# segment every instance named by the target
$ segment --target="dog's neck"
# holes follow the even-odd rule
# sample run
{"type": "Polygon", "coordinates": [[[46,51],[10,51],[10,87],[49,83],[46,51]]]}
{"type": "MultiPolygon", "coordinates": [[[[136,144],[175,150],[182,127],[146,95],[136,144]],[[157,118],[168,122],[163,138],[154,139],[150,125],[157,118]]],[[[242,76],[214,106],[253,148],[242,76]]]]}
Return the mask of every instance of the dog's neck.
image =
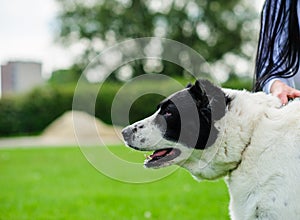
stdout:
{"type": "Polygon", "coordinates": [[[190,158],[183,166],[187,169],[198,179],[208,179],[213,180],[227,175],[231,171],[237,168],[242,159],[243,153],[251,143],[251,137],[256,126],[264,115],[266,108],[279,108],[281,105],[278,99],[263,93],[250,93],[246,91],[240,91],[224,89],[224,92],[232,99],[227,108],[225,116],[215,123],[215,127],[219,130],[219,134],[215,143],[211,146],[204,150],[194,150],[190,158]]]}

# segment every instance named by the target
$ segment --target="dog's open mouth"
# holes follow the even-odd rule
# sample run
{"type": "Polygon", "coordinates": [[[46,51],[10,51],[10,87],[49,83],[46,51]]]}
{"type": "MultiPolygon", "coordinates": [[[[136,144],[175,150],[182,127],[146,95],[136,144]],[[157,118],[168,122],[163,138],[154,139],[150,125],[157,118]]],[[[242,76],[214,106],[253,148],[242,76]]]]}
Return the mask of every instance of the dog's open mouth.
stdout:
{"type": "Polygon", "coordinates": [[[181,154],[180,150],[179,150],[175,148],[168,148],[164,149],[156,150],[154,153],[147,157],[144,164],[146,168],[154,168],[159,167],[174,159],[180,155],[181,154]]]}

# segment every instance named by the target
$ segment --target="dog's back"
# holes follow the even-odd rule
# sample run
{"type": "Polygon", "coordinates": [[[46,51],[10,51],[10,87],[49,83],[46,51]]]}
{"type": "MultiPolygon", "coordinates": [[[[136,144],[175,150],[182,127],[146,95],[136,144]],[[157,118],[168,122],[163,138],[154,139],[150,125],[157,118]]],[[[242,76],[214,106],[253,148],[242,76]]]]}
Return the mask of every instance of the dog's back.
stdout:
{"type": "Polygon", "coordinates": [[[243,154],[243,158],[239,167],[228,176],[227,181],[230,190],[231,198],[231,213],[232,219],[299,219],[300,215],[300,102],[296,101],[284,107],[280,108],[268,108],[254,130],[251,142],[243,154]]]}

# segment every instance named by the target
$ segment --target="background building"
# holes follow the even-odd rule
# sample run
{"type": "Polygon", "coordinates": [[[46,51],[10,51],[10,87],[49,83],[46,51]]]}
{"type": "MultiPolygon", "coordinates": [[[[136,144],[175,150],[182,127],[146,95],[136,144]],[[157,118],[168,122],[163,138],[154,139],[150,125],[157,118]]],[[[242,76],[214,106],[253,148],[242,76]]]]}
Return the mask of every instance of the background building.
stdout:
{"type": "Polygon", "coordinates": [[[15,62],[9,62],[5,65],[1,65],[1,92],[2,96],[12,94],[25,92],[31,89],[36,86],[40,85],[45,81],[42,77],[42,64],[38,62],[22,62],[19,61],[15,62]]]}

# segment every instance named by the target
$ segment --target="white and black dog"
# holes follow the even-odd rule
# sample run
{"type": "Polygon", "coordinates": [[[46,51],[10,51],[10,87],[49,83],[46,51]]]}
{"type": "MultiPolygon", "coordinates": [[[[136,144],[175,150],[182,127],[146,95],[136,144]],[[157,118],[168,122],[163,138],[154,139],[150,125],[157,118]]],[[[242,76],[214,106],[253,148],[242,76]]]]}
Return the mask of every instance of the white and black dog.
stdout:
{"type": "Polygon", "coordinates": [[[167,98],[160,103],[156,112],[151,116],[135,123],[123,129],[122,133],[127,145],[135,149],[143,151],[154,151],[145,162],[145,168],[158,168],[176,164],[186,168],[195,178],[211,180],[224,177],[230,192],[230,214],[232,219],[244,220],[251,219],[300,219],[300,101],[294,101],[283,107],[278,98],[262,93],[255,93],[219,88],[206,81],[196,81],[195,85],[191,85],[167,98]]]}

